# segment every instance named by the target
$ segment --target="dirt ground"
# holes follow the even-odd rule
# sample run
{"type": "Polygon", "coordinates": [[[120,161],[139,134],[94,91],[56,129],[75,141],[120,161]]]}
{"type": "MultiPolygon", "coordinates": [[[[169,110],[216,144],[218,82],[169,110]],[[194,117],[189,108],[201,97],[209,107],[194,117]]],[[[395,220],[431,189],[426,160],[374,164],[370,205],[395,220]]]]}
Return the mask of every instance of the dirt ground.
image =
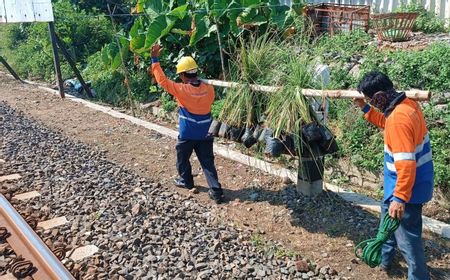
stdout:
{"type": "MultiPolygon", "coordinates": [[[[255,239],[279,242],[290,252],[294,252],[321,265],[329,265],[336,270],[340,276],[355,279],[404,279],[406,271],[405,263],[399,258],[400,262],[393,276],[389,276],[377,269],[372,269],[355,259],[353,251],[357,243],[375,234],[378,221],[376,216],[348,203],[331,193],[325,193],[313,200],[293,195],[295,186],[284,184],[280,178],[268,175],[244,165],[218,157],[216,163],[228,202],[214,207],[215,213],[226,222],[244,228],[253,230],[255,239]]],[[[136,171],[139,175],[170,184],[176,176],[175,161],[174,140],[130,123],[90,109],[81,104],[62,99],[55,95],[39,89],[34,86],[21,84],[9,77],[0,75],[0,101],[22,111],[33,119],[74,139],[106,152],[110,160],[136,171]]],[[[450,241],[426,234],[425,246],[429,260],[428,264],[434,279],[450,279],[450,241]]],[[[197,173],[195,178],[200,194],[194,194],[188,191],[177,189],[179,193],[195,197],[201,203],[211,203],[206,193],[206,183],[199,167],[198,161],[194,158],[193,170],[197,173]]]]}

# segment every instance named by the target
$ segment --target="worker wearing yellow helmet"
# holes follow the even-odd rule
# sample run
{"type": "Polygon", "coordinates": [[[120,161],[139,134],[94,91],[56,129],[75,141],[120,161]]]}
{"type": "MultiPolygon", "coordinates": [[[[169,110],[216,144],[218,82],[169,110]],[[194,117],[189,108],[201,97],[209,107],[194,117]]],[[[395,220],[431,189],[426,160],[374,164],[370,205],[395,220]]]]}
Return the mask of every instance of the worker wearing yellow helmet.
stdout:
{"type": "Polygon", "coordinates": [[[186,73],[190,73],[192,74],[197,73],[198,67],[198,66],[194,59],[190,56],[185,56],[180,59],[176,67],[176,73],[179,74],[186,73]]]}
{"type": "Polygon", "coordinates": [[[176,67],[176,72],[184,83],[177,83],[172,81],[167,78],[162,69],[158,60],[161,49],[160,45],[156,45],[151,48],[152,70],[153,74],[158,84],[176,99],[179,106],[179,134],[176,145],[177,157],[177,168],[180,178],[175,180],[175,185],[179,187],[190,189],[194,189],[194,184],[190,159],[191,154],[195,151],[205,175],[209,188],[209,195],[215,202],[220,203],[223,201],[223,192],[218,177],[214,162],[213,145],[213,137],[207,133],[212,122],[211,109],[215,96],[213,87],[202,82],[197,76],[198,66],[194,59],[190,56],[186,56],[180,59],[176,67]]]}

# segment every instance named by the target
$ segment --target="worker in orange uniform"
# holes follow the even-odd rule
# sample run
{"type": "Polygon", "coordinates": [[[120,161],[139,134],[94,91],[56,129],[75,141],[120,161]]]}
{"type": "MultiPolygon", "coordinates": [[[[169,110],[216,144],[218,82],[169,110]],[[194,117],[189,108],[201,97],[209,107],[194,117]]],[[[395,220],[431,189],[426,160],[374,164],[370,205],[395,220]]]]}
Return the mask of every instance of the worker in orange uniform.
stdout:
{"type": "Polygon", "coordinates": [[[386,271],[390,269],[395,253],[396,246],[398,246],[408,265],[408,280],[430,280],[425,258],[422,239],[422,205],[432,199],[434,181],[434,173],[431,148],[429,135],[421,108],[416,102],[406,97],[405,93],[395,91],[391,80],[383,73],[374,71],[365,75],[358,86],[358,90],[369,100],[369,105],[362,99],[356,99],[355,102],[363,111],[367,120],[378,127],[384,130],[384,198],[382,204],[382,212],[381,221],[387,213],[392,217],[400,220],[400,225],[393,236],[383,245],[381,268],[386,271]]]}
{"type": "Polygon", "coordinates": [[[209,188],[209,196],[217,203],[223,202],[224,196],[218,177],[214,162],[213,145],[213,137],[208,134],[209,127],[212,121],[211,109],[215,96],[213,87],[202,82],[197,75],[198,67],[194,59],[189,56],[181,58],[177,64],[176,71],[183,83],[176,83],[168,79],[165,75],[158,60],[161,49],[160,45],[156,45],[151,48],[152,71],[157,83],[170,94],[176,98],[179,106],[179,134],[176,145],[177,157],[177,169],[181,178],[175,180],[176,186],[189,189],[194,188],[194,184],[190,159],[193,151],[195,151],[205,175],[209,188]]]}

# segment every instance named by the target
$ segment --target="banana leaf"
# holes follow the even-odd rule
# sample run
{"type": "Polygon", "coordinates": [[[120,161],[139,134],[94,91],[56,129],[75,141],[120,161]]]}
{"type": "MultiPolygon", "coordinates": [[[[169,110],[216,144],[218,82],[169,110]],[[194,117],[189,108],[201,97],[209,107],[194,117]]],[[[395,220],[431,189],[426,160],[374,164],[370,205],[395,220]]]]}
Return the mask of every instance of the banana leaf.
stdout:
{"type": "Polygon", "coordinates": [[[144,52],[145,50],[145,39],[146,39],[144,31],[144,27],[142,18],[138,19],[140,20],[135,21],[135,22],[130,31],[130,49],[134,52],[139,54],[144,52]]]}
{"type": "Polygon", "coordinates": [[[192,46],[196,45],[199,41],[203,39],[204,37],[209,36],[210,22],[210,21],[207,15],[197,14],[195,14],[194,18],[195,28],[193,31],[192,36],[191,36],[189,45],[192,46]]]}

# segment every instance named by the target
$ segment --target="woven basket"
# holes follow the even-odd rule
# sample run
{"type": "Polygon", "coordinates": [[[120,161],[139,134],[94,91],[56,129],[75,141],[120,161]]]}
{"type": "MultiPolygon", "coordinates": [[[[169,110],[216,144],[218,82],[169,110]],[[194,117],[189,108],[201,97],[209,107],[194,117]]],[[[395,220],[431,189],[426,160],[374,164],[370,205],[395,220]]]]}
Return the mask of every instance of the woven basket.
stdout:
{"type": "Polygon", "coordinates": [[[411,36],[413,26],[418,15],[418,13],[387,13],[385,14],[380,14],[372,15],[372,20],[379,40],[397,42],[409,40],[411,36]]]}

